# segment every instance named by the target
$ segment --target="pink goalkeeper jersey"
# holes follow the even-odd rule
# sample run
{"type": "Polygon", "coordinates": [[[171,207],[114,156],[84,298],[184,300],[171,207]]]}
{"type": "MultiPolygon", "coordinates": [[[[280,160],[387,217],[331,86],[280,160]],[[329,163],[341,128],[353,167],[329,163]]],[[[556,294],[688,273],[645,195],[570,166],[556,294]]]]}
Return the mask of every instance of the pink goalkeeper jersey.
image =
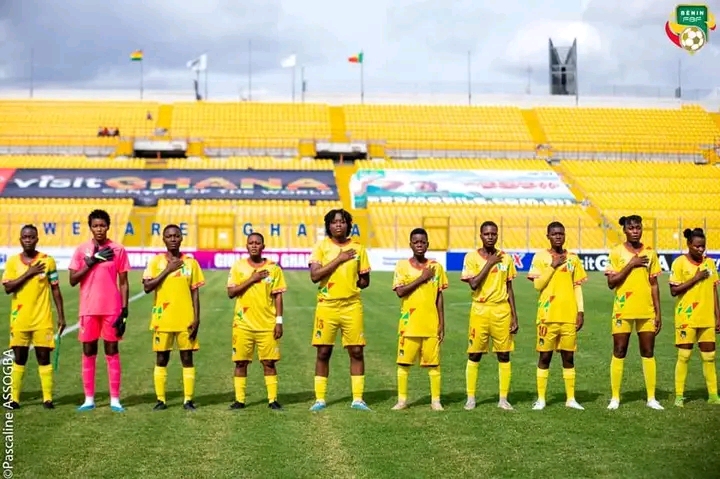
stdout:
{"type": "MultiPolygon", "coordinates": [[[[114,250],[114,260],[95,265],[81,280],[80,287],[79,316],[106,315],[118,315],[122,308],[122,300],[118,285],[118,274],[130,271],[130,266],[126,250],[121,244],[109,240],[106,244],[114,250]]],[[[95,243],[91,240],[81,244],[75,251],[69,266],[70,270],[81,270],[85,265],[84,258],[93,254],[95,243]]]]}

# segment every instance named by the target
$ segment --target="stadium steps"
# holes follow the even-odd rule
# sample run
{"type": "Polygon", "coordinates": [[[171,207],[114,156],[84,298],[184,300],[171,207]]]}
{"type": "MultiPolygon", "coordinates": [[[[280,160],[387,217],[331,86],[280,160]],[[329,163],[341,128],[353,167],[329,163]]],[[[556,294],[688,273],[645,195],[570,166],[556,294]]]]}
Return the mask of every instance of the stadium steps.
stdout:
{"type": "Polygon", "coordinates": [[[331,137],[331,142],[336,143],[345,143],[348,141],[347,134],[347,129],[344,109],[340,106],[331,106],[329,109],[329,114],[331,137]]]}
{"type": "Polygon", "coordinates": [[[606,218],[601,209],[590,201],[587,194],[580,186],[568,169],[563,167],[561,162],[551,166],[561,177],[575,197],[578,202],[587,201],[584,208],[588,215],[594,219],[598,226],[603,230],[609,230],[608,235],[614,242],[621,242],[623,237],[620,231],[614,227],[613,223],[606,218]]]}
{"type": "Polygon", "coordinates": [[[351,201],[350,186],[351,179],[353,175],[357,170],[357,166],[356,163],[351,163],[347,164],[341,164],[335,165],[334,171],[336,183],[338,189],[338,193],[343,206],[346,210],[350,211],[352,207],[351,201]]]}
{"type": "Polygon", "coordinates": [[[544,145],[548,143],[548,139],[537,115],[535,110],[527,109],[529,110],[522,110],[521,114],[525,122],[533,140],[536,145],[544,145]]]}
{"type": "Polygon", "coordinates": [[[159,106],[157,119],[156,126],[157,129],[164,129],[169,131],[172,125],[172,121],[173,113],[174,106],[169,104],[164,104],[159,106]]]}

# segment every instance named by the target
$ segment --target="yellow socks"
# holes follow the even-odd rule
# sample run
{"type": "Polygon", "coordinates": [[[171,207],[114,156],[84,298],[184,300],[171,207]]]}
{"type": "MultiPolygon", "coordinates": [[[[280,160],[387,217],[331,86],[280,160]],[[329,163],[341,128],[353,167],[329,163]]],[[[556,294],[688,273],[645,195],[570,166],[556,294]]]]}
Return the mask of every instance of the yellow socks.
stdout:
{"type": "Polygon", "coordinates": [[[397,383],[398,397],[398,401],[404,402],[407,401],[408,389],[409,366],[398,366],[397,371],[397,383]]]}
{"type": "Polygon", "coordinates": [[[502,363],[502,361],[499,365],[499,399],[507,399],[510,387],[511,379],[511,362],[502,363]]]}
{"type": "Polygon", "coordinates": [[[466,366],[466,388],[467,396],[473,398],[475,397],[478,378],[479,372],[479,362],[468,360],[466,366]]]}
{"type": "Polygon", "coordinates": [[[154,369],[154,374],[153,374],[155,390],[158,401],[166,402],[166,391],[167,371],[167,367],[161,367],[156,365],[154,369]]]}
{"type": "Polygon", "coordinates": [[[22,383],[25,370],[25,366],[23,366],[13,363],[12,371],[11,376],[12,379],[11,394],[12,401],[19,403],[20,401],[20,394],[22,387],[22,383]]]}
{"type": "Polygon", "coordinates": [[[655,399],[656,379],[656,362],[654,357],[648,358],[643,357],[642,359],[643,373],[647,392],[647,396],[648,400],[655,399]]]}
{"type": "Polygon", "coordinates": [[[436,402],[440,402],[441,392],[441,374],[440,369],[437,365],[436,367],[429,368],[428,373],[430,381],[431,401],[436,402]]]}
{"type": "Polygon", "coordinates": [[[247,377],[242,377],[234,376],[235,401],[239,403],[245,403],[246,397],[246,387],[247,377]]]}
{"type": "Polygon", "coordinates": [[[675,369],[675,392],[676,398],[682,398],[684,394],[684,389],[688,372],[688,364],[692,354],[692,350],[688,349],[678,349],[678,357],[675,369]]]}
{"type": "Polygon", "coordinates": [[[575,383],[576,373],[575,368],[563,368],[563,377],[565,385],[566,397],[566,401],[575,400],[575,383]]]}
{"type": "Polygon", "coordinates": [[[184,402],[192,401],[194,393],[195,381],[195,367],[183,367],[182,371],[183,383],[184,398],[184,402]]]}
{"type": "Polygon", "coordinates": [[[317,401],[325,402],[326,398],[327,386],[328,378],[320,376],[315,376],[314,381],[314,385],[316,400],[317,401]]]}
{"type": "Polygon", "coordinates": [[[43,397],[43,402],[48,402],[52,401],[53,383],[53,372],[52,365],[44,365],[46,366],[38,365],[38,371],[40,378],[43,397]]]}
{"type": "Polygon", "coordinates": [[[617,358],[613,356],[611,360],[610,372],[611,380],[611,385],[612,399],[620,400],[620,393],[623,375],[624,363],[624,359],[617,358]]]}
{"type": "Polygon", "coordinates": [[[717,376],[716,366],[715,362],[716,356],[716,351],[711,352],[701,352],[701,355],[703,367],[703,372],[706,382],[708,393],[711,398],[716,397],[718,393],[717,376]]]}
{"type": "Polygon", "coordinates": [[[277,401],[278,387],[278,378],[276,374],[272,376],[264,376],[265,383],[267,391],[268,402],[271,403],[277,401]]]}
{"type": "Polygon", "coordinates": [[[545,402],[546,398],[547,387],[549,374],[549,369],[543,369],[537,368],[536,374],[538,401],[545,402]]]}
{"type": "Polygon", "coordinates": [[[351,376],[351,386],[353,401],[363,401],[364,385],[365,379],[364,375],[360,376],[351,376]]]}

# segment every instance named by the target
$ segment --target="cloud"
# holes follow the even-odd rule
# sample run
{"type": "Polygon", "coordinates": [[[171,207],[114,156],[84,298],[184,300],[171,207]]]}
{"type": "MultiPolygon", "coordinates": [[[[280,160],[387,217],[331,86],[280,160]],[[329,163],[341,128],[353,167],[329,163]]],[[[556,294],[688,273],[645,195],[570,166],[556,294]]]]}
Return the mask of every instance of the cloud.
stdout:
{"type": "MultiPolygon", "coordinates": [[[[699,55],[691,56],[670,44],[662,27],[676,6],[672,2],[652,0],[558,0],[554,2],[446,0],[371,0],[350,4],[328,0],[207,0],[170,0],[107,2],[99,4],[93,0],[5,0],[0,7],[0,88],[22,88],[29,84],[31,50],[34,54],[34,80],[37,88],[83,87],[136,88],[139,83],[139,64],[128,61],[131,50],[144,49],[143,73],[146,89],[190,89],[193,76],[184,63],[202,53],[208,52],[210,92],[236,95],[248,86],[248,70],[252,70],[254,88],[290,95],[291,72],[280,68],[281,58],[296,52],[310,91],[352,92],[359,88],[361,70],[366,92],[395,92],[464,91],[467,87],[468,55],[471,51],[470,75],[477,90],[523,91],[531,68],[530,81],[542,90],[548,87],[548,37],[557,45],[568,45],[578,39],[580,91],[611,89],[610,85],[645,85],[671,91],[675,84],[680,59],[686,88],[715,88],[720,71],[720,54],[712,41],[699,55]],[[347,63],[347,57],[363,49],[366,61],[363,67],[347,63]],[[252,56],[248,51],[248,41],[252,40],[252,56]]],[[[296,90],[300,89],[299,67],[296,90]]]]}

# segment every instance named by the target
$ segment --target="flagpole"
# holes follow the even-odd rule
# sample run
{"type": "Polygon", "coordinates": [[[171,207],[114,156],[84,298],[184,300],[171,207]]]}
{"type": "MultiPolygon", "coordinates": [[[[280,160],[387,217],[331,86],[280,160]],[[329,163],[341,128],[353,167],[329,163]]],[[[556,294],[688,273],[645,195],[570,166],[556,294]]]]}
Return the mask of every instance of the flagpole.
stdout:
{"type": "Polygon", "coordinates": [[[252,99],[252,43],[250,39],[248,42],[248,100],[251,101],[252,99]]]}
{"type": "Polygon", "coordinates": [[[296,64],[293,64],[292,69],[292,101],[294,104],[295,100],[295,96],[296,80],[296,64]]]}
{"type": "Polygon", "coordinates": [[[471,62],[471,52],[472,51],[468,50],[467,55],[467,78],[468,84],[467,82],[468,88],[468,105],[472,105],[472,91],[471,62]]]}
{"type": "Polygon", "coordinates": [[[303,104],[305,102],[305,98],[306,86],[304,73],[305,69],[303,65],[301,68],[301,100],[303,104]]]}
{"type": "Polygon", "coordinates": [[[208,73],[207,56],[207,52],[203,55],[205,55],[205,69],[204,73],[205,79],[205,86],[204,95],[205,93],[204,100],[207,101],[208,99],[208,73]]]}
{"type": "Polygon", "coordinates": [[[361,104],[364,104],[364,52],[361,51],[360,73],[360,94],[361,104]]]}
{"type": "Polygon", "coordinates": [[[144,87],[144,69],[143,65],[144,61],[143,57],[140,62],[140,97],[141,101],[143,99],[144,87]]]}
{"type": "Polygon", "coordinates": [[[31,48],[30,75],[30,86],[29,95],[31,99],[33,98],[34,94],[34,48],[31,48]]]}

